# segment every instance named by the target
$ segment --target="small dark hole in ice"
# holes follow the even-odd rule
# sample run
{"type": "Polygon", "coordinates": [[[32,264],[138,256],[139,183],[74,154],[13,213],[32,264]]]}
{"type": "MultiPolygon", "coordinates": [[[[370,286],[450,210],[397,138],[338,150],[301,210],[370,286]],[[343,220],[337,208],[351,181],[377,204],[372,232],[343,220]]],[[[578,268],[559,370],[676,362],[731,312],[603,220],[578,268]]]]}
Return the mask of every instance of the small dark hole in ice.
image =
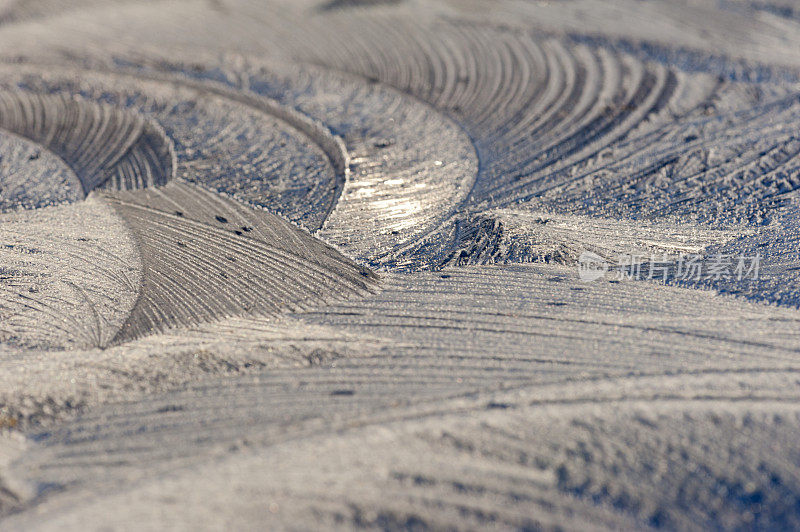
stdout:
{"type": "Polygon", "coordinates": [[[167,405],[156,410],[157,413],[161,413],[176,412],[184,410],[184,407],[180,405],[167,405]]]}

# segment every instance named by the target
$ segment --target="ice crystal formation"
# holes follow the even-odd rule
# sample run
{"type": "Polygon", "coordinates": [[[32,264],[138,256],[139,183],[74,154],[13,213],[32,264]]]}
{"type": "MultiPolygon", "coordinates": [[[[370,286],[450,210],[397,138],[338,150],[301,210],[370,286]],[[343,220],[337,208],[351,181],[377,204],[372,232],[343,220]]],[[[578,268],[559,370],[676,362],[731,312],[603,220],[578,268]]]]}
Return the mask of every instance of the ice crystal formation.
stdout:
{"type": "Polygon", "coordinates": [[[800,527],[800,198],[800,10],[787,0],[573,0],[537,1],[319,0],[110,1],[0,0],[0,526],[3,530],[112,528],[443,529],[787,529],[800,527]],[[577,260],[586,251],[609,260],[623,253],[661,257],[672,266],[662,279],[580,280],[577,260]],[[679,279],[674,266],[683,254],[760,257],[758,278],[679,279]]]}

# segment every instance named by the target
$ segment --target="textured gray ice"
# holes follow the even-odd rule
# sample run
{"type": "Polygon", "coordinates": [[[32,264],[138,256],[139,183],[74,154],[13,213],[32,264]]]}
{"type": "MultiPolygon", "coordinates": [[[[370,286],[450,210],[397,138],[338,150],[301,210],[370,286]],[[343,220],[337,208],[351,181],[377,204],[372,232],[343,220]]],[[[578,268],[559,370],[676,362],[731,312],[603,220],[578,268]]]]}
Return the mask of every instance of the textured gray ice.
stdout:
{"type": "Polygon", "coordinates": [[[800,527],[800,402],[800,245],[798,221],[800,178],[800,13],[790,2],[741,0],[498,2],[221,0],[206,2],[0,0],[0,529],[276,529],[786,529],[800,527]],[[761,279],[580,281],[576,261],[585,250],[602,256],[761,255],[761,279]]]}

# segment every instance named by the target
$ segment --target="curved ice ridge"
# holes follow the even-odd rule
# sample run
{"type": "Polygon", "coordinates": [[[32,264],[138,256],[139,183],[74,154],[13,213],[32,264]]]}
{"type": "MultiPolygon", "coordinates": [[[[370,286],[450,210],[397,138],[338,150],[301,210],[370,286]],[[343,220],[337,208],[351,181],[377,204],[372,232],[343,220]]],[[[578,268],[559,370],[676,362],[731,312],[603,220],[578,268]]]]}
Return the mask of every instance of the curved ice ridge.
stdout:
{"type": "MultiPolygon", "coordinates": [[[[340,150],[330,155],[337,165],[344,165],[343,188],[317,235],[334,244],[363,262],[382,267],[415,267],[422,258],[419,248],[430,254],[433,247],[445,249],[440,232],[464,204],[478,174],[478,158],[471,140],[460,125],[426,102],[374,80],[316,65],[298,64],[239,56],[226,56],[223,62],[215,56],[195,56],[182,62],[179,55],[152,60],[138,71],[144,76],[178,75],[196,80],[204,86],[227,86],[226,93],[233,92],[251,100],[276,101],[285,112],[293,112],[323,131],[323,136],[308,134],[327,149],[335,146],[340,150]]],[[[117,59],[118,64],[132,66],[117,59]]]]}
{"type": "MultiPolygon", "coordinates": [[[[45,94],[17,91],[0,91],[0,128],[31,140],[59,156],[76,174],[84,196],[98,188],[128,190],[166,184],[175,174],[175,157],[172,144],[158,124],[137,114],[107,105],[91,103],[82,98],[66,94],[45,94]]],[[[37,204],[37,198],[26,198],[26,187],[19,182],[18,188],[22,189],[13,200],[23,203],[37,204]]],[[[20,172],[19,179],[27,181],[27,176],[20,172]]]]}

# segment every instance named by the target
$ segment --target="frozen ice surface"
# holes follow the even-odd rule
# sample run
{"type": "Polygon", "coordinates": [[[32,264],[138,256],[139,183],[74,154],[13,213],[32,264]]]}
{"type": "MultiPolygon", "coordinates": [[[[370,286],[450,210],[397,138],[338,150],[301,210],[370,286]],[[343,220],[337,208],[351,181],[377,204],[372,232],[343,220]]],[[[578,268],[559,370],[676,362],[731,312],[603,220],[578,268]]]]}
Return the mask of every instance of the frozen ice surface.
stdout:
{"type": "Polygon", "coordinates": [[[112,1],[0,0],[0,530],[169,529],[800,529],[800,97],[800,9],[787,0],[580,0],[542,1],[316,0],[112,1]],[[585,256],[610,269],[591,283],[582,277],[585,256]],[[699,257],[707,275],[680,276],[686,256],[699,257]],[[612,267],[625,256],[642,258],[640,276],[612,267]],[[758,270],[737,275],[736,260],[756,257],[758,270]]]}

